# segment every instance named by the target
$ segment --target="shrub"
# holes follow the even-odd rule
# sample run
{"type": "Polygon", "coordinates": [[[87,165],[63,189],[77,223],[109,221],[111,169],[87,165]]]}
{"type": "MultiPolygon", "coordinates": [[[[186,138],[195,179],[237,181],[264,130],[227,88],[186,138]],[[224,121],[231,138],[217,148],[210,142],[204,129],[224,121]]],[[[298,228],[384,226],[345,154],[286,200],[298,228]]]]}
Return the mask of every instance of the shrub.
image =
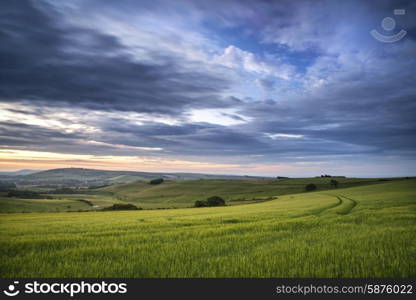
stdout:
{"type": "Polygon", "coordinates": [[[26,190],[11,190],[7,193],[6,197],[11,197],[25,199],[50,199],[53,197],[48,196],[44,196],[38,193],[38,192],[26,190]]]}
{"type": "Polygon", "coordinates": [[[54,190],[49,192],[49,194],[74,194],[78,192],[78,191],[75,190],[71,188],[65,187],[63,188],[58,188],[54,190]]]}
{"type": "Polygon", "coordinates": [[[194,207],[203,207],[207,206],[207,205],[206,201],[198,200],[196,201],[195,202],[194,207]]]}
{"type": "Polygon", "coordinates": [[[225,206],[225,202],[221,197],[217,196],[211,196],[213,197],[209,197],[206,201],[199,200],[195,201],[194,207],[205,207],[210,206],[208,207],[219,206],[225,206]]]}
{"type": "Polygon", "coordinates": [[[207,199],[207,205],[210,206],[224,206],[225,204],[225,202],[221,197],[217,196],[213,196],[207,199]]]}
{"type": "Polygon", "coordinates": [[[311,183],[305,186],[305,188],[306,191],[313,191],[317,189],[317,186],[315,184],[311,183]]]}
{"type": "Polygon", "coordinates": [[[140,210],[143,208],[138,208],[138,207],[132,204],[127,203],[127,204],[116,203],[109,207],[104,208],[103,210],[140,210]]]}
{"type": "Polygon", "coordinates": [[[154,179],[149,182],[150,184],[155,185],[160,184],[164,182],[164,179],[162,178],[156,178],[158,179],[154,179]]]}
{"type": "Polygon", "coordinates": [[[334,187],[335,188],[339,187],[338,186],[338,181],[333,179],[330,181],[330,185],[334,187]]]}

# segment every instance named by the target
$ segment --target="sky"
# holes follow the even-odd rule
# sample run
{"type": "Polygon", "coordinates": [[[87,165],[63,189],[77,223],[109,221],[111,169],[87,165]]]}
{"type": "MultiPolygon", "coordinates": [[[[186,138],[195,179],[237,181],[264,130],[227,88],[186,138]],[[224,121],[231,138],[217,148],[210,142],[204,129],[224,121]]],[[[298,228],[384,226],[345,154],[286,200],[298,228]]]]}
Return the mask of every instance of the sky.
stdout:
{"type": "Polygon", "coordinates": [[[416,1],[233,1],[229,0],[199,1],[186,0],[54,1],[2,0],[0,4],[0,171],[72,167],[119,170],[303,177],[324,174],[364,177],[416,175],[416,1]],[[407,33],[395,42],[381,42],[369,33],[372,29],[387,37],[395,37],[402,29],[407,33]],[[402,13],[396,15],[394,9],[401,9],[402,13]]]}

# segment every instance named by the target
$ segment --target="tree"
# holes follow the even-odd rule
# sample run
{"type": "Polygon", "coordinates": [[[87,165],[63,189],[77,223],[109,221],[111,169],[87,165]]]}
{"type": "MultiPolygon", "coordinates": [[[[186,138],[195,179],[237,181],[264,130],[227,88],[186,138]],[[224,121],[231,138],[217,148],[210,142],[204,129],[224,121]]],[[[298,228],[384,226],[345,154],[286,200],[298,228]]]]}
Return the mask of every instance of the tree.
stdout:
{"type": "Polygon", "coordinates": [[[225,202],[221,197],[217,196],[212,196],[207,199],[207,205],[210,206],[224,206],[225,204],[225,202]]]}
{"type": "Polygon", "coordinates": [[[306,191],[313,191],[317,189],[317,186],[315,184],[311,183],[305,186],[305,188],[306,191]]]}
{"type": "Polygon", "coordinates": [[[164,179],[162,178],[156,178],[158,179],[154,179],[150,181],[150,184],[155,185],[160,184],[164,182],[164,179]]]}
{"type": "Polygon", "coordinates": [[[338,181],[334,179],[333,178],[330,182],[330,185],[334,187],[335,188],[339,187],[338,186],[338,181]]]}
{"type": "Polygon", "coordinates": [[[206,207],[207,205],[206,201],[201,200],[197,200],[196,202],[195,200],[194,207],[206,207]]]}
{"type": "Polygon", "coordinates": [[[194,206],[195,207],[206,207],[221,206],[225,206],[225,202],[221,197],[217,196],[211,196],[213,197],[209,197],[206,201],[200,200],[195,201],[194,206]]]}
{"type": "Polygon", "coordinates": [[[116,203],[112,205],[113,206],[103,208],[103,210],[107,210],[105,211],[112,210],[141,210],[143,209],[132,204],[126,203],[127,204],[121,203],[116,203]]]}

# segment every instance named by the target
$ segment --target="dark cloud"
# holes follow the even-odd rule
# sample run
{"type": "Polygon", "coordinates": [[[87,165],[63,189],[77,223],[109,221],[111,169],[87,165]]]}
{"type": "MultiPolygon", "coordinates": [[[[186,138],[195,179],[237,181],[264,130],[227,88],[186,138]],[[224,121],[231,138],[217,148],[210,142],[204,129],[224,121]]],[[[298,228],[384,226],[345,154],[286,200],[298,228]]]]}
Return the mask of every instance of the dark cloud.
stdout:
{"type": "Polygon", "coordinates": [[[50,106],[77,106],[98,110],[113,110],[173,114],[181,113],[185,108],[223,106],[227,100],[221,98],[220,93],[226,89],[228,84],[226,79],[198,70],[198,65],[191,68],[178,58],[163,55],[163,48],[161,53],[151,53],[158,59],[153,65],[148,58],[145,63],[132,56],[116,37],[89,29],[70,26],[61,21],[64,16],[58,11],[42,2],[18,1],[3,1],[0,11],[0,94],[2,101],[35,103],[50,106]]]}
{"type": "MultiPolygon", "coordinates": [[[[161,46],[138,45],[141,55],[134,55],[128,45],[118,37],[94,26],[66,22],[67,14],[46,2],[36,1],[2,1],[0,11],[0,98],[2,102],[23,104],[15,108],[7,108],[10,114],[58,119],[65,117],[54,117],[53,112],[68,111],[76,118],[61,121],[79,123],[93,127],[97,130],[90,132],[81,128],[70,133],[44,126],[27,125],[23,122],[0,123],[1,145],[5,148],[84,154],[117,155],[156,154],[161,157],[197,157],[201,160],[244,163],[257,162],[271,163],[294,160],[300,156],[311,162],[323,157],[325,161],[343,157],[345,165],[355,159],[392,157],[412,159],[416,158],[416,68],[414,32],[415,24],[409,19],[399,22],[408,32],[408,38],[394,44],[382,44],[372,39],[368,31],[390,11],[396,2],[381,1],[376,5],[369,1],[351,2],[341,5],[325,1],[315,3],[272,1],[220,1],[216,2],[186,1],[175,2],[159,1],[146,2],[124,1],[120,3],[86,1],[83,7],[85,14],[102,13],[125,15],[130,18],[141,13],[169,21],[178,19],[198,31],[193,22],[205,25],[203,33],[208,36],[220,27],[234,30],[233,34],[246,32],[240,44],[251,46],[247,39],[258,48],[265,47],[264,57],[278,54],[268,52],[272,48],[286,57],[314,57],[308,63],[294,66],[300,71],[287,80],[252,73],[233,77],[219,71],[221,67],[214,64],[192,61],[161,46]],[[217,108],[217,115],[240,122],[228,126],[187,120],[189,109],[217,108]],[[162,148],[162,151],[141,151],[118,146],[162,148]],[[177,121],[174,126],[157,120],[156,116],[161,118],[169,116],[177,121]],[[146,115],[145,121],[134,119],[130,112],[146,115]],[[263,89],[253,92],[247,87],[250,83],[263,89]],[[111,113],[111,117],[95,115],[96,111],[111,113]],[[232,106],[232,113],[221,110],[232,106]],[[251,94],[245,96],[245,87],[251,94]]],[[[179,47],[187,47],[177,31],[173,36],[179,47]]],[[[403,0],[399,7],[410,10],[416,5],[403,0]]],[[[253,63],[251,49],[244,49],[248,64],[253,63]]],[[[220,35],[212,34],[213,44],[222,40],[220,35]]],[[[268,67],[259,63],[255,67],[268,67]]]]}
{"type": "Polygon", "coordinates": [[[77,140],[81,139],[83,137],[76,133],[67,133],[57,130],[50,129],[39,126],[13,122],[0,122],[0,140],[4,148],[10,148],[24,150],[37,150],[48,151],[55,150],[55,147],[62,145],[62,149],[77,140]]]}

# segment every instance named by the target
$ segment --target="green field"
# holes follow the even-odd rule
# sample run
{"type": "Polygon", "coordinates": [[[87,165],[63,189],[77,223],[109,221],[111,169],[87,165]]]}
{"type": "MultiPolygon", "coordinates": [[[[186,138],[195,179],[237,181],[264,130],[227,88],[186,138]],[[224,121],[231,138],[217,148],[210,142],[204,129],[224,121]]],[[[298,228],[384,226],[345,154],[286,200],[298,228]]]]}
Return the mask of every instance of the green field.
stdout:
{"type": "MultiPolygon", "coordinates": [[[[47,194],[45,189],[32,187],[28,189],[44,193],[46,199],[23,199],[6,197],[6,193],[0,193],[0,213],[23,212],[42,212],[94,210],[110,206],[115,203],[131,203],[139,207],[146,209],[171,208],[179,208],[192,207],[197,200],[204,200],[211,196],[220,196],[230,205],[248,204],[270,200],[277,196],[304,192],[306,184],[315,183],[319,190],[328,190],[333,188],[330,184],[331,178],[292,178],[294,179],[228,180],[167,180],[163,183],[158,185],[152,185],[147,181],[138,181],[113,185],[102,188],[92,189],[83,189],[74,194],[47,194]],[[89,200],[95,207],[86,204],[78,200],[89,200]],[[52,200],[46,198],[52,196],[52,200]]],[[[354,178],[335,178],[339,183],[339,188],[351,187],[372,184],[380,184],[387,180],[391,181],[400,179],[354,178]]]]}
{"type": "Polygon", "coordinates": [[[66,199],[24,199],[16,198],[0,197],[0,212],[4,213],[21,212],[50,212],[55,211],[59,212],[66,211],[76,211],[86,209],[90,209],[89,205],[82,202],[76,200],[66,199]]]}
{"type": "MultiPolygon", "coordinates": [[[[1,245],[0,277],[412,277],[416,276],[416,179],[408,179],[348,188],[296,194],[283,195],[274,200],[254,204],[209,208],[197,208],[108,212],[0,214],[1,245]]],[[[267,192],[257,192],[263,196],[267,192]]]]}
{"type": "MultiPolygon", "coordinates": [[[[120,201],[129,202],[144,208],[168,208],[191,207],[196,200],[205,200],[207,197],[217,195],[222,197],[230,205],[242,204],[247,203],[270,199],[275,196],[304,192],[305,186],[310,183],[315,183],[319,190],[333,189],[329,183],[332,178],[292,178],[294,179],[266,180],[182,180],[166,181],[162,184],[158,185],[150,185],[146,182],[142,181],[110,186],[95,190],[95,193],[103,196],[112,197],[120,201]]],[[[379,179],[370,178],[366,179],[348,178],[335,178],[339,183],[339,188],[363,185],[374,183],[380,183],[379,179]]]]}

